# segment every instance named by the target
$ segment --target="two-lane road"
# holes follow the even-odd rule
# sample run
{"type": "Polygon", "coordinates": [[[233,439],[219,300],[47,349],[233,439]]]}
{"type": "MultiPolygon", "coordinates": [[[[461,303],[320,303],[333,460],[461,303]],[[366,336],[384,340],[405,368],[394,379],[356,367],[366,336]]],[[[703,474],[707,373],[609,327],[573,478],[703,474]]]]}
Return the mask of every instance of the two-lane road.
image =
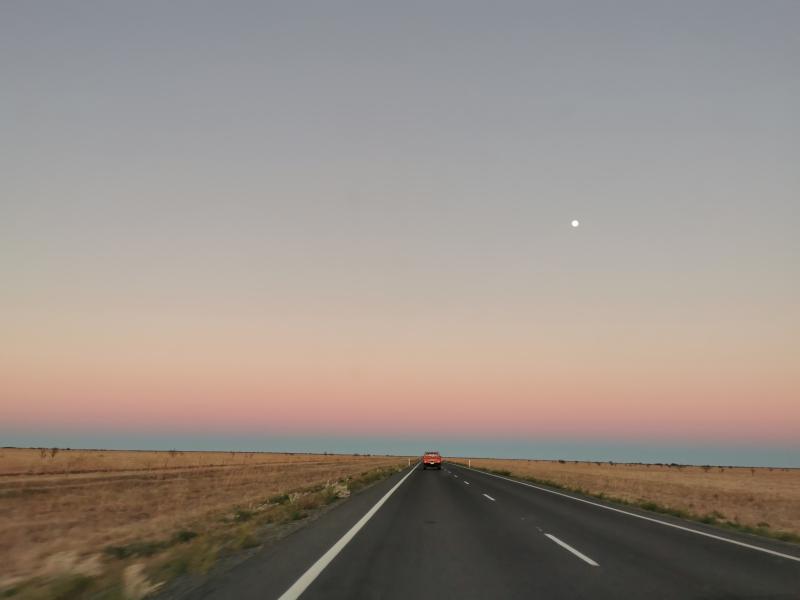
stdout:
{"type": "Polygon", "coordinates": [[[298,598],[309,599],[354,598],[404,599],[409,598],[588,598],[595,599],[644,598],[775,598],[800,599],[800,551],[794,546],[736,534],[647,513],[617,509],[601,503],[475,471],[448,462],[442,471],[413,470],[394,477],[363,497],[357,496],[314,524],[227,574],[225,579],[195,591],[192,598],[298,598]]]}

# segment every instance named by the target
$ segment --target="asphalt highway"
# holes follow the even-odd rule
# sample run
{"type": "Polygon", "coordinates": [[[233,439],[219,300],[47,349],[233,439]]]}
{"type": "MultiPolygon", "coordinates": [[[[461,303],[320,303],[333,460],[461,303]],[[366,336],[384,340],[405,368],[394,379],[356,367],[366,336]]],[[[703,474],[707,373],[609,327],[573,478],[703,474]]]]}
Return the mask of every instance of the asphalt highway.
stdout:
{"type": "Polygon", "coordinates": [[[800,599],[800,547],[600,502],[510,480],[448,463],[439,471],[413,468],[353,497],[318,520],[191,593],[188,597],[207,600],[221,598],[303,600],[332,599],[532,599],[638,599],[800,599]]]}

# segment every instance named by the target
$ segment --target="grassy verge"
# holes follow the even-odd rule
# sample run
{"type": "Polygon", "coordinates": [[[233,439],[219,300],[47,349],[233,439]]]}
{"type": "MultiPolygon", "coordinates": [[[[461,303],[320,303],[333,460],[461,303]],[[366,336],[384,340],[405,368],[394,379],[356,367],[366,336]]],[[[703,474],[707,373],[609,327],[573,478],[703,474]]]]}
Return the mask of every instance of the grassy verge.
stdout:
{"type": "Polygon", "coordinates": [[[772,530],[767,522],[760,523],[755,528],[726,518],[724,514],[716,511],[706,514],[698,514],[678,508],[667,506],[648,500],[631,501],[603,493],[596,493],[584,488],[567,486],[554,481],[528,476],[519,476],[506,469],[495,469],[472,467],[473,469],[540,485],[622,505],[634,507],[657,513],[666,514],[684,519],[698,522],[787,542],[800,543],[800,535],[791,532],[772,530]]]}
{"type": "Polygon", "coordinates": [[[327,484],[298,488],[264,498],[262,502],[244,506],[235,506],[192,528],[179,530],[159,539],[144,539],[121,545],[110,545],[83,563],[77,562],[71,568],[55,574],[16,582],[0,591],[0,598],[11,598],[15,600],[77,600],[90,598],[104,600],[138,600],[154,593],[166,583],[180,575],[207,572],[219,558],[261,545],[275,527],[305,519],[321,508],[387,477],[403,469],[399,466],[370,469],[354,476],[327,484]]]}

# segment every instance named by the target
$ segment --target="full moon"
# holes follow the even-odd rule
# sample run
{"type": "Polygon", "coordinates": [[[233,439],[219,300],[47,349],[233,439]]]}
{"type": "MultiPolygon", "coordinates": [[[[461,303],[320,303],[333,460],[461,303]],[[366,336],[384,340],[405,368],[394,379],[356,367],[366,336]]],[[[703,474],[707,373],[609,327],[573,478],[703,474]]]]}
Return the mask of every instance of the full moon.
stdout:
{"type": "Polygon", "coordinates": [[[573,220],[572,219],[571,224],[573,228],[577,228],[580,224],[578,220],[573,220]]]}

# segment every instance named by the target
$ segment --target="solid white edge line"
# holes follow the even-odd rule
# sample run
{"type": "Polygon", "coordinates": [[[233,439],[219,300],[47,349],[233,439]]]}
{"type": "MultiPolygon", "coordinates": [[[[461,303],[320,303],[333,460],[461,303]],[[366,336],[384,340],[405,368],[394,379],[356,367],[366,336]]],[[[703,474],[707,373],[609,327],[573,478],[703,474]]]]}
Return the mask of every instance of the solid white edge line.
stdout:
{"type": "Polygon", "coordinates": [[[294,584],[281,595],[278,600],[297,600],[327,566],[344,548],[374,515],[395,491],[401,486],[410,475],[416,471],[420,463],[418,463],[396,484],[364,515],[323,555],[296,580],[294,584]]]}
{"type": "Polygon", "coordinates": [[[482,494],[482,495],[490,500],[494,502],[495,500],[495,498],[494,498],[489,495],[485,493],[482,494]]]}
{"type": "Polygon", "coordinates": [[[569,545],[564,542],[553,535],[547,533],[544,535],[562,547],[592,566],[597,567],[600,565],[590,558],[569,545]]]}
{"type": "Polygon", "coordinates": [[[710,538],[787,559],[800,562],[800,557],[786,554],[766,548],[758,546],[686,527],[676,524],[646,516],[579,498],[560,492],[506,477],[497,475],[461,465],[456,465],[462,468],[471,470],[481,474],[501,479],[573,500],[637,518],[710,538]]]}

